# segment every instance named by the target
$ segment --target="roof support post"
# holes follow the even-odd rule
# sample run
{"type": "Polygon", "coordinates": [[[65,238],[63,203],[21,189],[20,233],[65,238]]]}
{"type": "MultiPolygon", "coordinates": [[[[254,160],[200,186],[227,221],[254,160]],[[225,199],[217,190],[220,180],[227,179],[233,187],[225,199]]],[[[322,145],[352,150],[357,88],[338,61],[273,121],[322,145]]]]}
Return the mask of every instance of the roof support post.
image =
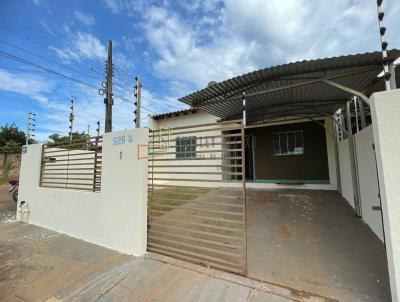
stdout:
{"type": "Polygon", "coordinates": [[[346,111],[347,131],[347,135],[349,147],[350,162],[352,179],[353,196],[354,198],[355,213],[357,217],[362,217],[361,208],[359,189],[358,181],[357,168],[357,164],[354,144],[352,132],[351,115],[350,107],[351,101],[346,102],[346,111]]]}
{"type": "Polygon", "coordinates": [[[359,129],[358,113],[358,98],[354,96],[353,99],[354,109],[355,115],[356,129],[357,133],[359,132],[360,128],[359,129]]]}
{"type": "Polygon", "coordinates": [[[358,101],[360,114],[361,125],[361,129],[367,128],[366,127],[366,121],[365,110],[365,106],[363,101],[359,102],[358,101]]]}
{"type": "Polygon", "coordinates": [[[342,193],[341,181],[340,162],[339,154],[338,141],[338,127],[333,121],[333,120],[337,118],[333,117],[332,124],[333,124],[333,133],[335,160],[336,170],[336,174],[337,190],[341,195],[342,193]]]}
{"type": "Polygon", "coordinates": [[[243,126],[246,127],[246,94],[244,91],[242,95],[243,109],[242,108],[243,112],[243,117],[242,115],[243,121],[243,126]]]}
{"type": "Polygon", "coordinates": [[[366,104],[369,104],[368,97],[362,93],[358,91],[348,87],[335,82],[331,80],[322,80],[322,82],[326,84],[349,93],[349,94],[360,97],[366,104]]]}

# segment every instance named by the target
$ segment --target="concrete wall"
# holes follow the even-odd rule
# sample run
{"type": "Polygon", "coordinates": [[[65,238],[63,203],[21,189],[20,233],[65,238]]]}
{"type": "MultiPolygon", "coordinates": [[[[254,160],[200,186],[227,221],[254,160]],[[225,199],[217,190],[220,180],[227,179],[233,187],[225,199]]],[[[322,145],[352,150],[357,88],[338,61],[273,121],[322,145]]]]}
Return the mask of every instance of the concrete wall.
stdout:
{"type": "Polygon", "coordinates": [[[101,192],[87,192],[68,189],[60,189],[39,187],[41,144],[29,145],[27,152],[22,157],[19,198],[19,205],[23,200],[27,203],[30,210],[28,218],[29,223],[45,227],[90,242],[125,253],[139,256],[144,254],[146,250],[147,206],[147,160],[137,160],[137,144],[146,144],[148,140],[148,129],[135,129],[104,134],[103,147],[102,183],[101,192]],[[118,144],[118,137],[125,137],[124,144],[118,144]]]}
{"type": "Polygon", "coordinates": [[[351,168],[349,150],[348,140],[341,140],[338,144],[339,160],[340,172],[341,182],[342,196],[348,201],[350,205],[354,208],[354,199],[352,183],[351,168]]]}
{"type": "Polygon", "coordinates": [[[371,96],[370,101],[371,114],[374,128],[373,134],[375,145],[380,189],[385,231],[386,247],[392,296],[392,301],[399,301],[400,297],[400,185],[400,130],[400,89],[376,93],[371,96]]]}
{"type": "Polygon", "coordinates": [[[377,210],[373,210],[373,206],[380,206],[378,180],[376,167],[375,154],[372,147],[373,141],[373,130],[372,125],[364,129],[354,135],[357,161],[358,165],[358,174],[359,180],[362,215],[363,219],[380,239],[384,240],[383,236],[382,219],[381,211],[377,210]]]}
{"type": "MultiPolygon", "coordinates": [[[[379,210],[373,210],[372,207],[380,205],[378,183],[375,156],[372,146],[373,142],[373,129],[371,125],[353,135],[354,144],[356,151],[357,171],[359,183],[362,215],[363,219],[376,235],[383,241],[383,233],[381,213],[379,210]]],[[[342,195],[354,209],[354,199],[352,183],[351,169],[349,151],[348,140],[346,139],[339,142],[339,157],[341,177],[342,195]]]]}

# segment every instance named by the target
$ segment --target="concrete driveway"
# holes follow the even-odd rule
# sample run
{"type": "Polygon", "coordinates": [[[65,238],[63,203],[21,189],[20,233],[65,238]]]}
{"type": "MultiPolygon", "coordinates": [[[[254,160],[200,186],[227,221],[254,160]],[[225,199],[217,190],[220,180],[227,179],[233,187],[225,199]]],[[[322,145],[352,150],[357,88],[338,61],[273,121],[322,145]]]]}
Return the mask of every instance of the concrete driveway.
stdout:
{"type": "Polygon", "coordinates": [[[0,225],[0,301],[165,301],[263,301],[274,302],[297,301],[330,301],[319,297],[310,296],[306,294],[247,279],[243,277],[190,264],[181,265],[177,262],[170,262],[165,259],[159,259],[152,257],[135,258],[49,230],[35,226],[18,222],[2,221],[0,225]]]}

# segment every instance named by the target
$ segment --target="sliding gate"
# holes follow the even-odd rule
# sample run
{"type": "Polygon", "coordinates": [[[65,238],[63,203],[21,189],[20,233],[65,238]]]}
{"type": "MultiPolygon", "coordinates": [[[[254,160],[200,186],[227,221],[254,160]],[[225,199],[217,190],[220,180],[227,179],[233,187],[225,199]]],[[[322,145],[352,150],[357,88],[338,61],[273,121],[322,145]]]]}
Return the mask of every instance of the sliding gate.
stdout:
{"type": "Polygon", "coordinates": [[[245,205],[246,199],[245,186],[244,130],[240,120],[235,121],[212,123],[182,127],[156,129],[150,130],[150,135],[148,157],[149,171],[148,230],[148,250],[170,256],[233,272],[244,274],[246,270],[246,222],[245,205]]]}

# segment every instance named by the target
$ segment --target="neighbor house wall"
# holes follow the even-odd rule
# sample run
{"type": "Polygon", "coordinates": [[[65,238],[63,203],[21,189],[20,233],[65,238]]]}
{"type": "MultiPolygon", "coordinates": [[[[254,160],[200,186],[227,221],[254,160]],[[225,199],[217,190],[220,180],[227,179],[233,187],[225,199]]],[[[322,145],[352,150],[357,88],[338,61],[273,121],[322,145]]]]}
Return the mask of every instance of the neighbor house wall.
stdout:
{"type": "Polygon", "coordinates": [[[25,201],[30,211],[27,219],[29,223],[51,229],[90,242],[125,253],[140,256],[146,252],[147,212],[147,160],[138,160],[137,144],[147,144],[148,138],[148,129],[136,129],[118,132],[106,133],[103,137],[101,192],[89,192],[66,189],[45,188],[39,186],[42,144],[29,145],[26,152],[22,157],[19,198],[19,206],[21,201],[25,201]],[[123,140],[113,140],[119,137],[125,137],[124,144],[114,144],[123,140]]]}

